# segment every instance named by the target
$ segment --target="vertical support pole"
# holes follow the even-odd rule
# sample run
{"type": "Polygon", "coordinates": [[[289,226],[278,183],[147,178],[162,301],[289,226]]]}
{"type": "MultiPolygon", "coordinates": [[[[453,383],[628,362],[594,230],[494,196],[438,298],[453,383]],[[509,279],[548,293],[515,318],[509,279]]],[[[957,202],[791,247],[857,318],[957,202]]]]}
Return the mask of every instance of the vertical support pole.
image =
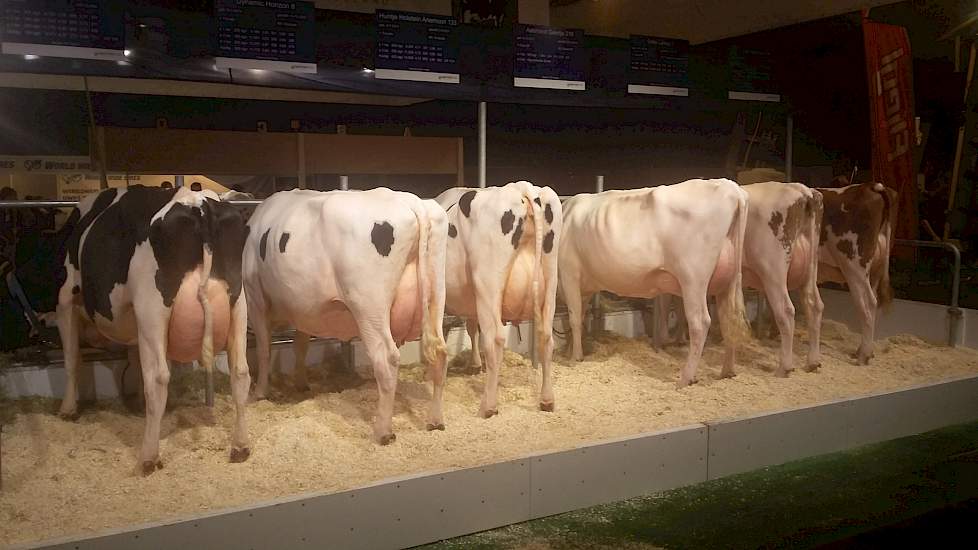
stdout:
{"type": "MultiPolygon", "coordinates": [[[[601,297],[600,292],[593,294],[591,308],[592,313],[591,315],[592,323],[591,330],[593,335],[604,329],[604,317],[601,308],[601,297]]],[[[596,175],[595,192],[600,193],[604,191],[604,175],[596,175]]]]}
{"type": "Polygon", "coordinates": [[[457,173],[456,186],[461,187],[465,187],[464,166],[464,141],[462,138],[458,138],[457,143],[457,173]]]}
{"type": "MultiPolygon", "coordinates": [[[[356,367],[355,360],[355,353],[351,341],[343,341],[340,343],[341,351],[341,358],[346,369],[350,372],[354,372],[356,367]]],[[[340,175],[340,190],[346,191],[349,190],[349,175],[340,175]]]]}
{"type": "Polygon", "coordinates": [[[479,103],[478,125],[479,147],[478,155],[479,163],[479,188],[486,188],[486,136],[487,114],[487,103],[483,101],[479,103]]]}
{"type": "Polygon", "coordinates": [[[793,182],[793,116],[788,113],[786,123],[786,134],[785,157],[785,166],[786,182],[793,182]]]}
{"type": "Polygon", "coordinates": [[[184,175],[175,175],[174,178],[174,186],[177,188],[183,187],[185,185],[184,180],[184,175]]]}
{"type": "Polygon", "coordinates": [[[304,134],[300,132],[297,135],[297,147],[298,169],[297,173],[298,175],[298,189],[307,189],[304,138],[304,134]]]}
{"type": "Polygon", "coordinates": [[[95,143],[90,143],[90,151],[94,152],[100,176],[100,190],[108,189],[108,184],[105,163],[104,133],[96,125],[94,117],[94,113],[88,83],[87,76],[83,76],[83,81],[90,128],[90,140],[95,143]]]}

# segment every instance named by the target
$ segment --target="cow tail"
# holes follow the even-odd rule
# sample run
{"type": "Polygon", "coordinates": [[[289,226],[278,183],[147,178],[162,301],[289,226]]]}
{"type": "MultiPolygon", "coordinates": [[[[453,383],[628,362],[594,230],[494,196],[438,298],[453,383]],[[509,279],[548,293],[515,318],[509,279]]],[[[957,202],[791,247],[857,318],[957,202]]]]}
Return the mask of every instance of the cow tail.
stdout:
{"type": "Polygon", "coordinates": [[[749,205],[746,192],[738,187],[737,208],[728,235],[734,246],[734,275],[731,282],[726,290],[725,311],[720,315],[721,329],[724,339],[733,344],[750,341],[750,333],[743,296],[742,283],[743,252],[749,205]]]}
{"type": "Polygon", "coordinates": [[[821,192],[812,188],[810,191],[811,195],[808,201],[809,218],[806,221],[809,232],[809,242],[811,247],[810,254],[810,264],[808,267],[808,283],[817,293],[819,252],[821,233],[821,226],[824,212],[823,199],[821,192]]]}
{"type": "Polygon", "coordinates": [[[541,283],[543,268],[542,264],[543,256],[543,220],[541,200],[539,193],[529,182],[524,181],[523,196],[529,206],[534,226],[534,234],[535,238],[534,249],[533,273],[531,287],[533,306],[534,329],[537,333],[536,341],[541,343],[545,341],[547,335],[541,332],[543,325],[543,311],[544,303],[541,297],[541,283]]]}
{"type": "Polygon", "coordinates": [[[204,369],[208,379],[212,376],[212,371],[214,360],[213,337],[213,317],[207,293],[207,285],[210,276],[213,260],[213,252],[209,244],[205,241],[203,245],[203,260],[197,296],[202,308],[204,325],[201,349],[201,365],[204,369]]]}
{"type": "Polygon", "coordinates": [[[431,235],[430,219],[423,204],[419,201],[413,207],[414,212],[417,219],[419,230],[417,275],[421,296],[422,319],[421,342],[422,359],[429,365],[438,364],[439,358],[447,355],[447,349],[443,338],[439,338],[436,322],[431,310],[432,295],[431,278],[437,275],[431,263],[430,244],[429,240],[431,235]]]}
{"type": "Polygon", "coordinates": [[[882,255],[882,263],[880,276],[875,289],[879,307],[888,309],[893,299],[893,290],[891,284],[889,271],[890,255],[892,250],[896,220],[896,204],[894,204],[890,195],[890,190],[881,183],[877,182],[872,184],[872,189],[881,196],[884,206],[883,208],[881,234],[885,235],[886,243],[886,249],[882,255]]]}

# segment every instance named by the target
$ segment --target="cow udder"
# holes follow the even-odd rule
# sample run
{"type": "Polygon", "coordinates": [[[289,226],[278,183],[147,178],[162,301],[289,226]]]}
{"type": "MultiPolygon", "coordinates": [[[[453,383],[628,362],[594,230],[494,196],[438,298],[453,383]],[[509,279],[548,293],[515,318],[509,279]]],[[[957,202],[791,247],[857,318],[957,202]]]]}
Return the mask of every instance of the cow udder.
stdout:
{"type": "MultiPolygon", "coordinates": [[[[169,326],[167,349],[167,359],[182,362],[189,362],[200,358],[204,329],[203,309],[197,297],[197,292],[200,281],[200,271],[194,271],[185,276],[172,305],[169,326]]],[[[207,282],[207,295],[212,315],[213,348],[215,353],[226,348],[230,319],[230,306],[226,285],[218,281],[212,279],[207,282]]]]}

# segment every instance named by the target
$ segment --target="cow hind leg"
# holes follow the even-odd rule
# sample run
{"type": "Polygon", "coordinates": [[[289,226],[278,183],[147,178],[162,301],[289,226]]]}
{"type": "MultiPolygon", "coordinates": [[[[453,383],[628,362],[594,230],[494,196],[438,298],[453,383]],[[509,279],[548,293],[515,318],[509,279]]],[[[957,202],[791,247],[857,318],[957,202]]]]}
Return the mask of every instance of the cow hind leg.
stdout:
{"type": "Polygon", "coordinates": [[[294,339],[294,349],[295,361],[293,377],[293,382],[297,391],[304,392],[309,390],[306,363],[308,348],[311,337],[307,334],[297,330],[294,339]]]}
{"type": "Polygon", "coordinates": [[[575,361],[581,361],[583,357],[582,335],[583,325],[584,302],[581,292],[579,280],[570,276],[570,274],[561,274],[561,282],[560,286],[564,296],[564,301],[568,310],[568,321],[570,325],[571,336],[570,349],[570,358],[575,361]]]}
{"type": "Polygon", "coordinates": [[[59,332],[62,344],[66,377],[65,393],[60,408],[59,415],[63,418],[70,420],[78,420],[78,384],[77,373],[80,360],[79,337],[80,320],[74,306],[74,297],[68,289],[70,283],[66,283],[60,291],[56,312],[59,332]]]}
{"type": "Polygon", "coordinates": [[[770,306],[770,310],[780,332],[781,346],[779,361],[775,374],[780,377],[787,377],[793,368],[793,340],[795,328],[795,309],[784,283],[784,279],[765,281],[764,289],[767,300],[770,306]]]}
{"type": "MultiPolygon", "coordinates": [[[[376,440],[383,446],[396,441],[392,426],[392,420],[400,357],[398,348],[390,331],[390,322],[389,315],[377,316],[366,313],[366,306],[360,308],[353,306],[351,310],[358,324],[360,337],[372,366],[379,395],[377,413],[373,429],[376,440]]],[[[390,310],[390,305],[376,307],[385,311],[390,310]]]]}
{"type": "Polygon", "coordinates": [[[809,342],[809,350],[805,370],[809,372],[813,372],[821,366],[820,347],[820,332],[824,307],[820,294],[816,284],[815,278],[811,276],[811,280],[805,285],[803,293],[803,301],[808,328],[809,342]]]}
{"type": "Polygon", "coordinates": [[[681,388],[695,382],[697,366],[702,354],[711,322],[706,299],[706,285],[688,282],[684,284],[681,280],[683,302],[689,333],[689,345],[687,361],[681,372],[677,387],[681,388]]]}
{"type": "Polygon", "coordinates": [[[166,405],[170,375],[169,365],[166,358],[165,343],[165,325],[169,315],[160,314],[159,319],[141,323],[138,338],[139,351],[144,383],[145,413],[145,423],[143,443],[140,453],[141,470],[143,475],[148,475],[163,466],[159,453],[159,445],[161,421],[166,405]]]}
{"type": "Polygon", "coordinates": [[[474,318],[466,319],[466,330],[471,342],[471,365],[473,369],[480,372],[484,371],[484,368],[479,341],[480,335],[479,336],[478,320],[474,318]]]}
{"type": "Polygon", "coordinates": [[[256,354],[258,362],[258,373],[257,380],[252,395],[252,400],[255,401],[267,398],[269,389],[269,377],[271,354],[271,327],[269,323],[262,314],[256,315],[253,310],[248,314],[252,321],[252,328],[255,335],[256,345],[256,354]]]}
{"type": "Polygon", "coordinates": [[[844,262],[843,272],[852,296],[861,322],[862,334],[861,343],[855,354],[858,364],[863,365],[868,364],[874,353],[875,328],[877,305],[877,298],[870,284],[868,275],[859,268],[854,266],[852,262],[844,262]]]}
{"type": "Polygon", "coordinates": [[[246,352],[247,344],[247,307],[245,301],[245,294],[241,293],[232,311],[230,326],[228,332],[227,352],[232,399],[235,407],[235,418],[231,436],[232,444],[230,454],[230,462],[242,462],[250,456],[249,440],[246,422],[246,407],[250,382],[250,374],[247,362],[246,352]]]}

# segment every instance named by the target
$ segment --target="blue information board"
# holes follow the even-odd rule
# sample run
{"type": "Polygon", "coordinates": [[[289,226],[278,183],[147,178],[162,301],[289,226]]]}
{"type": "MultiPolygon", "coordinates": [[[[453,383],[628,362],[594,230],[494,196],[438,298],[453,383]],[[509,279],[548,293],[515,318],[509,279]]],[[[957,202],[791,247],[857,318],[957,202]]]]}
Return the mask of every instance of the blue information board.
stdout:
{"type": "Polygon", "coordinates": [[[1,0],[0,5],[0,39],[3,53],[96,59],[123,60],[125,43],[124,8],[121,2],[114,0],[1,0]]]}
{"type": "Polygon", "coordinates": [[[630,41],[630,63],[628,77],[628,92],[661,95],[689,96],[689,42],[684,40],[632,35],[630,41]]]}
{"type": "Polygon", "coordinates": [[[728,59],[728,99],[780,102],[780,97],[776,84],[773,79],[772,68],[772,57],[770,52],[751,48],[736,46],[730,47],[728,59]]]}
{"type": "Polygon", "coordinates": [[[584,74],[586,66],[583,47],[583,29],[562,29],[550,27],[519,24],[516,28],[515,41],[514,85],[518,87],[529,87],[580,90],[585,90],[584,74]]]}
{"type": "Polygon", "coordinates": [[[375,77],[384,79],[411,80],[434,82],[456,83],[460,81],[458,66],[458,48],[454,32],[457,24],[453,17],[427,14],[384,10],[376,10],[377,40],[375,54],[375,77]]]}
{"type": "Polygon", "coordinates": [[[292,72],[316,72],[316,44],[315,7],[313,1],[243,0],[215,0],[214,4],[217,27],[217,65],[221,68],[244,68],[265,69],[292,72]]]}

